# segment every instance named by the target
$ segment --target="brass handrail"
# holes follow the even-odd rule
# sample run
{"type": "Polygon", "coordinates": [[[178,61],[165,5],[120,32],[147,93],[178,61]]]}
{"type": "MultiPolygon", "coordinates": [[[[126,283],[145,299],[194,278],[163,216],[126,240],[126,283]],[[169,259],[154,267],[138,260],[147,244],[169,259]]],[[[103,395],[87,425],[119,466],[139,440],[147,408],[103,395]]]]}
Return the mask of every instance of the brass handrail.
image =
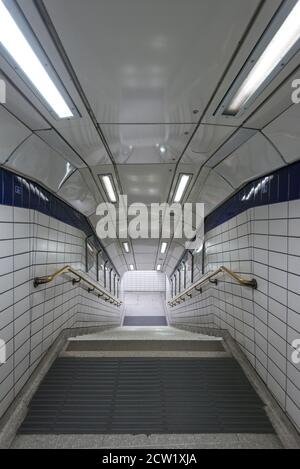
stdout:
{"type": "Polygon", "coordinates": [[[82,282],[88,285],[88,292],[97,294],[99,298],[103,297],[104,301],[108,301],[112,304],[119,306],[123,303],[122,302],[100,287],[94,282],[86,278],[78,271],[72,268],[71,266],[67,265],[50,275],[41,277],[36,277],[33,282],[35,289],[40,285],[50,283],[58,277],[64,274],[70,274],[75,275],[76,279],[73,278],[73,285],[77,284],[82,282]]]}
{"type": "Polygon", "coordinates": [[[212,283],[217,283],[217,279],[211,280],[220,273],[225,273],[232,277],[241,285],[250,287],[256,290],[257,286],[257,282],[255,278],[250,279],[246,279],[237,274],[224,266],[220,266],[218,269],[205,275],[199,280],[172,299],[167,303],[172,307],[181,302],[181,301],[185,301],[185,296],[191,297],[191,292],[195,289],[201,292],[201,288],[199,289],[204,283],[208,281],[212,283]]]}

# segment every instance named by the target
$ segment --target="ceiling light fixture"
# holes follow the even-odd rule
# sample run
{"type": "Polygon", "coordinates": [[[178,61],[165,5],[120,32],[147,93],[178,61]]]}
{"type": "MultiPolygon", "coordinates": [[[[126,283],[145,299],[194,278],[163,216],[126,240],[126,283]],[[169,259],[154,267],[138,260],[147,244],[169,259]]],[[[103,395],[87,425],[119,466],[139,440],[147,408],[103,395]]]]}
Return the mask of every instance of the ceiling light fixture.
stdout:
{"type": "Polygon", "coordinates": [[[285,19],[263,52],[260,56],[224,112],[224,114],[234,116],[242,109],[262,86],[279,65],[284,66],[282,62],[299,40],[300,38],[300,24],[299,20],[300,14],[300,0],[298,0],[289,14],[285,19]]]}
{"type": "Polygon", "coordinates": [[[129,253],[129,246],[128,242],[123,242],[123,246],[126,253],[129,253]]]}
{"type": "Polygon", "coordinates": [[[73,113],[60,93],[51,78],[22,32],[2,0],[0,0],[0,43],[13,59],[51,108],[59,118],[68,118],[73,117],[73,113]]]}
{"type": "Polygon", "coordinates": [[[106,192],[109,198],[112,203],[116,203],[117,201],[116,193],[113,184],[112,179],[110,175],[103,175],[105,176],[101,176],[102,181],[104,185],[106,192]]]}
{"type": "Polygon", "coordinates": [[[161,254],[165,254],[167,248],[167,244],[166,242],[162,242],[161,247],[161,254]]]}
{"type": "Polygon", "coordinates": [[[163,145],[162,144],[159,148],[161,154],[162,152],[162,154],[166,153],[167,150],[165,146],[163,145]]]}
{"type": "Polygon", "coordinates": [[[190,175],[182,174],[181,174],[174,199],[175,204],[176,203],[178,203],[181,201],[187,186],[191,176],[190,175]]]}
{"type": "Polygon", "coordinates": [[[157,271],[161,271],[161,266],[159,263],[157,266],[157,271]]]}
{"type": "Polygon", "coordinates": [[[134,269],[134,268],[133,264],[129,264],[131,265],[129,266],[131,271],[135,270],[134,269]]]}

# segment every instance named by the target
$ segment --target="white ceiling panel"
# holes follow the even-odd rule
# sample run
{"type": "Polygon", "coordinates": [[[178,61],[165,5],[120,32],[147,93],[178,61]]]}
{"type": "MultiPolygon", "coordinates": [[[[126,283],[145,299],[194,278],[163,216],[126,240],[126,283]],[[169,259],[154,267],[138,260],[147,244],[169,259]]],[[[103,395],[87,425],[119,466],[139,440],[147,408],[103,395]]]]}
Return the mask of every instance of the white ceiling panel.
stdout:
{"type": "Polygon", "coordinates": [[[170,184],[173,174],[174,168],[170,165],[123,165],[118,167],[119,175],[121,179],[122,186],[124,194],[128,194],[128,203],[137,202],[146,204],[166,202],[170,184]]]}
{"type": "Polygon", "coordinates": [[[158,239],[135,239],[137,240],[132,240],[132,244],[134,249],[135,254],[141,254],[152,255],[157,252],[159,241],[158,239]]]}
{"type": "MultiPolygon", "coordinates": [[[[243,115],[237,116],[227,116],[223,115],[219,107],[225,97],[249,58],[249,54],[254,50],[260,38],[268,26],[274,14],[282,3],[282,0],[265,0],[261,8],[252,25],[250,30],[244,39],[242,46],[238,51],[231,64],[229,69],[211,103],[204,118],[204,122],[217,124],[232,125],[237,127],[241,125],[255,110],[291,72],[295,66],[295,63],[290,66],[285,67],[283,71],[279,74],[261,94],[258,98],[243,115]]],[[[240,17],[233,15],[233,24],[237,24],[240,17]]],[[[240,1],[241,5],[245,5],[247,2],[240,1]]],[[[226,5],[226,1],[222,2],[226,5]]],[[[248,19],[250,20],[250,15],[248,19]]]]}
{"type": "Polygon", "coordinates": [[[74,207],[82,213],[88,216],[95,212],[97,204],[93,196],[81,175],[78,170],[69,177],[58,192],[58,195],[64,199],[74,207]]]}
{"type": "Polygon", "coordinates": [[[184,163],[192,163],[194,164],[203,163],[223,144],[236,129],[235,127],[226,126],[210,125],[200,125],[191,142],[184,156],[181,161],[184,163]]]}
{"type": "Polygon", "coordinates": [[[193,109],[203,111],[247,25],[260,0],[249,0],[245,2],[238,0],[185,0],[151,0],[89,0],[88,4],[81,0],[46,0],[44,2],[83,88],[94,108],[99,123],[129,123],[146,122],[166,123],[196,122],[198,115],[193,115],[193,109]]]}
{"type": "Polygon", "coordinates": [[[300,106],[298,105],[292,105],[289,109],[280,116],[269,125],[263,131],[270,139],[283,156],[285,160],[289,163],[300,159],[300,106]]]}
{"type": "Polygon", "coordinates": [[[103,131],[115,159],[116,163],[122,164],[126,163],[133,164],[158,163],[170,163],[178,160],[187,144],[190,137],[195,128],[195,124],[158,124],[136,125],[132,124],[126,125],[115,125],[111,124],[102,126],[103,131]]]}
{"type": "Polygon", "coordinates": [[[10,167],[41,182],[56,193],[63,182],[74,170],[71,164],[64,159],[44,142],[40,138],[35,135],[31,135],[24,143],[17,148],[6,164],[10,167]]]}
{"type": "Polygon", "coordinates": [[[59,125],[59,131],[64,137],[84,159],[89,166],[94,166],[100,164],[109,164],[111,163],[107,154],[104,146],[93,124],[89,123],[86,120],[77,119],[64,121],[59,125]]]}
{"type": "Polygon", "coordinates": [[[269,172],[284,165],[283,161],[279,154],[276,150],[260,132],[253,137],[215,168],[215,170],[229,181],[236,188],[248,180],[269,172]]]}
{"type": "Polygon", "coordinates": [[[1,141],[0,150],[0,163],[4,163],[11,155],[16,148],[28,137],[30,136],[31,132],[18,120],[12,115],[2,106],[0,106],[0,143],[1,141]]]}

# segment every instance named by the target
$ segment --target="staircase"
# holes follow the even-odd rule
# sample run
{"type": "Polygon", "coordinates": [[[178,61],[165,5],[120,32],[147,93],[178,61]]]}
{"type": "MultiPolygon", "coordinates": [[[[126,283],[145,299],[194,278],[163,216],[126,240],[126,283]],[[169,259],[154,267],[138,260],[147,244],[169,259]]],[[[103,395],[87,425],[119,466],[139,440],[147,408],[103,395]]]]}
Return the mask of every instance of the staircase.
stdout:
{"type": "Polygon", "coordinates": [[[14,448],[171,448],[281,448],[280,443],[265,412],[264,405],[250,384],[238,363],[233,357],[222,339],[178,330],[171,327],[120,327],[95,334],[78,337],[69,341],[49,371],[31,402],[29,411],[12,446],[14,448]]]}

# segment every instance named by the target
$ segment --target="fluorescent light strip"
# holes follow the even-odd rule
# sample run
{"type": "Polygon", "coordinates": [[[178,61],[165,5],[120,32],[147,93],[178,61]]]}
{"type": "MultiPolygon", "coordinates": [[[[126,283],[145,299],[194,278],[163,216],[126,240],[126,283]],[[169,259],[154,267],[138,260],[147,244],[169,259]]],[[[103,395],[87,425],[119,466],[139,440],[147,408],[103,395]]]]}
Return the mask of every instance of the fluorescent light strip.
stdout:
{"type": "Polygon", "coordinates": [[[157,271],[161,271],[161,266],[159,263],[157,266],[157,271]]]}
{"type": "Polygon", "coordinates": [[[126,241],[125,243],[124,241],[123,246],[126,253],[129,253],[129,245],[126,241]]]}
{"type": "Polygon", "coordinates": [[[134,269],[134,267],[131,263],[130,266],[129,266],[131,271],[135,270],[134,269]]]}
{"type": "Polygon", "coordinates": [[[236,115],[239,111],[249,100],[265,81],[284,58],[300,38],[300,0],[298,1],[262,54],[237,92],[225,112],[227,114],[236,115]]]}
{"type": "Polygon", "coordinates": [[[182,199],[184,193],[190,178],[190,176],[188,175],[182,174],[180,177],[180,181],[178,185],[174,199],[175,204],[176,203],[179,203],[182,199]]]}
{"type": "Polygon", "coordinates": [[[11,15],[9,11],[5,6],[1,0],[0,1],[0,41],[3,46],[16,62],[45,100],[55,112],[59,118],[71,118],[73,114],[33,50],[11,15]]]}
{"type": "Polygon", "coordinates": [[[167,243],[165,242],[163,242],[161,246],[161,254],[165,254],[167,247],[167,243]]]}
{"type": "Polygon", "coordinates": [[[108,196],[111,202],[113,203],[117,202],[117,200],[114,188],[110,176],[106,175],[107,176],[102,176],[102,180],[106,190],[108,196]]]}

